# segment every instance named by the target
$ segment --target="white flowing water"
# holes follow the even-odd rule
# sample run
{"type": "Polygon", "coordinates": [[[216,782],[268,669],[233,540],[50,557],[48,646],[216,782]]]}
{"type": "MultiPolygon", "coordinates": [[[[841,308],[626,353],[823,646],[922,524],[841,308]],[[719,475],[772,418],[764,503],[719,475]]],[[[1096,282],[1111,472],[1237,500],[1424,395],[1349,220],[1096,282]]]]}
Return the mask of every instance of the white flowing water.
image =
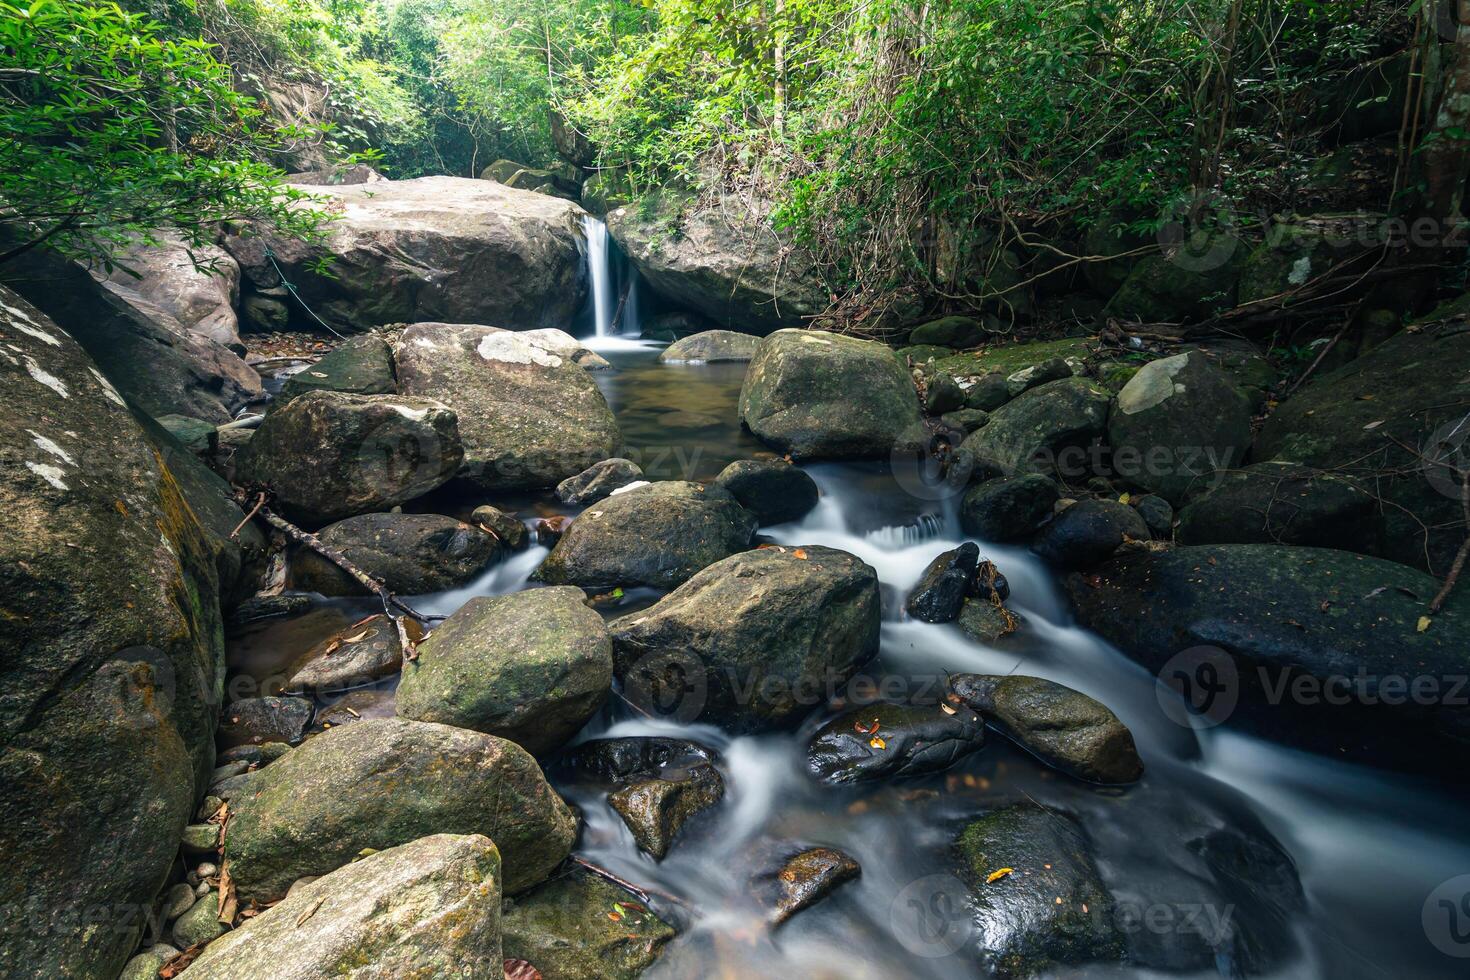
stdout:
{"type": "Polygon", "coordinates": [[[617,314],[612,265],[610,259],[610,237],[605,222],[591,215],[583,217],[583,224],[592,297],[594,331],[596,338],[614,336],[615,326],[614,320],[617,314]]]}

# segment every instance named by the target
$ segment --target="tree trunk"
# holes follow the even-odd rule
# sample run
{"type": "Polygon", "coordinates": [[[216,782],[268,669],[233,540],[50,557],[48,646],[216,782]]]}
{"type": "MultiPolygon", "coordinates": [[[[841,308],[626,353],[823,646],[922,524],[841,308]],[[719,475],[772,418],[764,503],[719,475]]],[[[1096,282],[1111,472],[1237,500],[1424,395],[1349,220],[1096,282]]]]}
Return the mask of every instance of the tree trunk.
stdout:
{"type": "Polygon", "coordinates": [[[1448,244],[1455,240],[1457,230],[1464,220],[1463,205],[1464,187],[1470,172],[1470,92],[1470,0],[1459,0],[1457,33],[1443,92],[1432,128],[1422,148],[1423,171],[1425,180],[1424,212],[1427,216],[1441,222],[1443,241],[1448,244]]]}
{"type": "Polygon", "coordinates": [[[784,133],[787,95],[785,0],[775,0],[774,15],[774,128],[778,134],[784,133]]]}

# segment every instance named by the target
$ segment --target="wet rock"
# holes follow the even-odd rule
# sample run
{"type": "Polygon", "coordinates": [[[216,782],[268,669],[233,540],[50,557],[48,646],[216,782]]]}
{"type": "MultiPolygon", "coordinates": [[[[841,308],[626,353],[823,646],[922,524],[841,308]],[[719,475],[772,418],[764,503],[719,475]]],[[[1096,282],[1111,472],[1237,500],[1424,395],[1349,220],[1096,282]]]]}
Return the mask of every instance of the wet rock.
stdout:
{"type": "Polygon", "coordinates": [[[1050,382],[1031,389],[992,412],[988,424],[965,439],[962,448],[976,460],[996,465],[1006,474],[1045,473],[1060,472],[1067,476],[1078,476],[1087,466],[1086,448],[1105,433],[1111,395],[1106,389],[1086,379],[1073,377],[1050,382]]]}
{"type": "Polygon", "coordinates": [[[1173,528],[1175,516],[1174,508],[1166,499],[1154,494],[1146,494],[1132,499],[1130,503],[1144,520],[1151,536],[1155,540],[1167,541],[1172,539],[1174,534],[1173,528]]]}
{"type": "Polygon", "coordinates": [[[482,834],[497,842],[503,858],[503,888],[513,894],[540,882],[567,856],[575,833],[570,810],[547,783],[534,759],[516,744],[482,733],[403,719],[371,719],[325,731],[256,775],[256,793],[236,802],[224,851],[241,901],[279,899],[298,877],[333,872],[366,848],[386,849],[435,833],[482,834]]]}
{"type": "Polygon", "coordinates": [[[990,542],[1006,542],[1029,538],[1052,513],[1059,496],[1058,488],[1050,478],[1037,474],[990,479],[967,490],[962,500],[960,519],[965,532],[990,542]]]}
{"type": "Polygon", "coordinates": [[[608,803],[630,829],[639,848],[659,860],[666,856],[675,839],[690,818],[720,802],[724,794],[724,782],[718,771],[706,762],[692,766],[677,779],[664,777],[636,782],[609,795],[608,803]]]}
{"type": "Polygon", "coordinates": [[[1060,966],[1116,961],[1123,956],[1123,942],[1113,927],[1113,901],[1101,879],[1080,827],[1068,816],[1027,802],[991,812],[966,826],[955,842],[962,873],[970,884],[976,948],[985,968],[1000,977],[1030,977],[1060,966]],[[1014,869],[991,883],[986,880],[1006,867],[1014,869]]]}
{"type": "Polygon", "coordinates": [[[644,473],[636,463],[624,458],[609,458],[595,464],[583,471],[560,482],[556,488],[557,496],[563,503],[573,506],[590,505],[606,498],[622,487],[644,480],[644,473]]]}
{"type": "Polygon", "coordinates": [[[925,406],[927,414],[936,416],[960,409],[964,405],[965,393],[951,375],[940,372],[932,375],[928,378],[925,394],[925,406]]]}
{"type": "Polygon", "coordinates": [[[256,595],[244,601],[230,613],[226,624],[233,630],[239,630],[246,626],[270,619],[297,616],[310,611],[315,601],[311,596],[298,594],[284,594],[280,595],[256,595]]]}
{"type": "Polygon", "coordinates": [[[218,892],[212,891],[201,898],[172,925],[170,937],[174,945],[182,950],[200,943],[211,943],[229,931],[230,927],[219,920],[218,892]]]}
{"type": "MultiPolygon", "coordinates": [[[[501,552],[493,536],[449,517],[429,514],[368,514],[352,517],[329,526],[316,535],[323,544],[343,554],[366,574],[379,580],[393,592],[404,595],[421,595],[465,584],[494,562],[501,552]]],[[[299,548],[292,555],[291,580],[296,588],[330,596],[371,594],[359,583],[317,553],[299,548]]]]}
{"type": "Polygon", "coordinates": [[[963,316],[948,316],[916,326],[909,335],[908,344],[913,345],[935,345],[948,348],[961,349],[977,346],[985,340],[987,335],[982,323],[974,318],[963,316]]]}
{"type": "Polygon", "coordinates": [[[877,652],[880,617],[877,575],[870,566],[848,553],[817,546],[801,548],[766,548],[733,556],[703,570],[652,607],[611,622],[615,664],[625,695],[645,710],[689,722],[697,718],[744,732],[788,727],[828,698],[829,688],[838,687],[877,652]]]}
{"type": "Polygon", "coordinates": [[[243,483],[270,486],[283,513],[295,522],[316,526],[357,514],[386,510],[421,496],[443,485],[459,471],[464,456],[455,413],[435,400],[394,395],[361,395],[321,391],[305,393],[267,416],[249,443],[236,457],[237,478],[243,483]]]}
{"type": "Polygon", "coordinates": [[[1007,376],[1005,380],[1009,396],[1012,400],[1027,391],[1047,383],[1072,377],[1074,373],[1072,366],[1062,357],[1055,357],[1021,369],[1007,376]]]}
{"type": "Polygon", "coordinates": [[[225,747],[249,743],[284,742],[293,744],[302,738],[311,721],[314,709],[310,701],[304,698],[271,696],[238,700],[231,703],[224,710],[219,730],[219,742],[225,747]]]}
{"type": "Polygon", "coordinates": [[[284,742],[267,742],[260,744],[245,744],[226,749],[219,753],[218,760],[222,762],[242,761],[254,767],[265,766],[287,754],[291,749],[290,745],[284,742]]]}
{"type": "Polygon", "coordinates": [[[635,980],[657,960],[665,944],[676,935],[673,926],[657,917],[632,895],[591,872],[577,868],[507,902],[501,919],[503,956],[532,963],[544,976],[570,980],[635,980]],[[616,910],[620,917],[614,921],[608,915],[616,910]]]}
{"type": "Polygon", "coordinates": [[[117,980],[157,980],[160,970],[168,960],[179,953],[178,949],[166,944],[160,943],[152,946],[128,960],[117,980]]]}
{"type": "Polygon", "coordinates": [[[957,619],[958,626],[970,637],[987,646],[994,646],[1007,637],[1015,635],[1024,621],[1021,616],[988,599],[982,598],[972,598],[965,601],[957,619]]]}
{"type": "Polygon", "coordinates": [[[550,487],[617,452],[622,436],[601,391],[586,371],[568,357],[519,334],[488,326],[446,323],[415,323],[404,330],[396,347],[395,364],[401,392],[440,400],[455,411],[466,456],[461,476],[490,491],[550,487]]]}
{"type": "Polygon", "coordinates": [[[1251,440],[1251,415],[1248,402],[1225,374],[1203,352],[1193,351],[1148,363],[1120,390],[1108,421],[1108,436],[1113,449],[1113,467],[1128,480],[1176,504],[1209,485],[1218,471],[1230,469],[1246,456],[1251,440]]]}
{"type": "Polygon", "coordinates": [[[538,756],[552,751],[568,741],[604,703],[612,684],[612,647],[601,616],[589,607],[580,589],[561,587],[472,599],[440,625],[420,647],[418,659],[406,665],[396,693],[397,713],[402,717],[445,724],[489,733],[515,742],[538,756]]]}
{"type": "Polygon", "coordinates": [[[985,425],[989,419],[989,413],[983,410],[972,408],[962,408],[942,414],[941,420],[945,425],[957,430],[965,435],[972,433],[985,425]]]}
{"type": "Polygon", "coordinates": [[[665,363],[707,363],[748,361],[752,359],[760,342],[759,338],[750,334],[726,330],[713,330],[699,333],[676,341],[660,354],[659,361],[665,363]]]}
{"type": "Polygon", "coordinates": [[[1101,783],[1130,783],[1140,778],[1144,769],[1130,732],[1106,706],[1081,693],[1054,682],[1035,677],[962,674],[950,676],[950,688],[961,701],[1044,762],[1078,778],[1101,783]]]}
{"type": "Polygon", "coordinates": [[[346,341],[303,370],[288,376],[271,408],[275,410],[300,395],[319,390],[361,395],[384,395],[397,393],[391,346],[381,336],[369,335],[346,341]]]}
{"type": "Polygon", "coordinates": [[[1179,541],[1184,544],[1269,543],[1337,548],[1364,553],[1378,553],[1383,547],[1383,518],[1377,498],[1347,478],[1295,464],[1264,462],[1219,475],[1213,488],[1193,498],[1180,514],[1179,541]]]}
{"type": "Polygon", "coordinates": [[[979,558],[979,549],[974,543],[966,542],[956,549],[942,553],[929,564],[907,601],[906,608],[910,617],[931,623],[951,622],[958,617],[967,592],[971,589],[979,558]]]}
{"type": "Polygon", "coordinates": [[[777,866],[758,873],[752,878],[751,889],[756,902],[767,911],[768,919],[775,927],[783,924],[797,913],[817,903],[843,884],[860,876],[861,868],[857,861],[840,850],[826,847],[810,847],[792,854],[788,853],[777,866]]]}
{"type": "Polygon", "coordinates": [[[1083,500],[1067,508],[1041,530],[1033,543],[1033,549],[1043,560],[1055,568],[1072,569],[1089,567],[1107,559],[1127,540],[1145,541],[1150,539],[1148,528],[1138,510],[1114,500],[1083,500]]]}
{"type": "Polygon", "coordinates": [[[997,371],[982,375],[974,380],[966,390],[965,404],[967,408],[993,412],[1012,400],[1011,390],[1004,374],[997,371]]]}
{"type": "Polygon", "coordinates": [[[819,728],[808,746],[808,768],[813,776],[829,784],[915,777],[941,771],[983,746],[984,724],[977,714],[965,707],[874,704],[846,712],[819,728]]]}
{"type": "Polygon", "coordinates": [[[812,330],[781,330],[763,340],[747,371],[738,402],[742,423],[759,438],[798,459],[829,458],[888,458],[899,445],[913,441],[920,417],[917,395],[908,373],[887,346],[871,341],[812,330]]]}
{"type": "Polygon", "coordinates": [[[673,588],[711,564],[748,547],[756,528],[755,519],[723,488],[673,481],[650,484],[613,495],[581,514],[567,529],[533,577],[548,584],[570,584],[588,587],[643,585],[664,589],[673,588]]]}
{"type": "Polygon", "coordinates": [[[769,526],[798,520],[817,505],[819,493],[816,483],[804,470],[783,460],[740,460],[730,464],[716,477],[714,484],[730,492],[740,504],[755,517],[760,526],[769,526]]]}
{"type": "Polygon", "coordinates": [[[521,550],[529,544],[530,532],[525,523],[518,518],[490,505],[482,505],[475,508],[471,515],[471,523],[489,531],[509,550],[521,550]]]}
{"type": "Polygon", "coordinates": [[[572,521],[566,515],[554,515],[550,517],[537,519],[533,525],[532,532],[536,542],[549,548],[554,547],[560,540],[572,521]]]}
{"type": "MultiPolygon", "coordinates": [[[[287,691],[331,692],[356,687],[397,673],[401,667],[403,654],[397,629],[386,615],[378,614],[344,629],[315,645],[302,656],[286,684],[287,691]]],[[[422,628],[413,619],[405,619],[404,624],[411,641],[422,639],[422,628]]]]}
{"type": "Polygon", "coordinates": [[[971,578],[966,592],[967,596],[984,600],[1004,602],[1011,595],[1008,579],[999,570],[993,561],[984,558],[978,562],[974,574],[971,578]]]}
{"type": "Polygon", "coordinates": [[[661,777],[667,769],[686,771],[702,763],[719,761],[718,753],[692,741],[663,737],[625,737],[592,740],[578,744],[563,757],[562,764],[571,772],[604,782],[619,783],[661,777]]]}
{"type": "Polygon", "coordinates": [[[339,977],[442,976],[495,980],[504,976],[500,946],[501,858],[495,844],[482,835],[438,834],[375,853],[309,883],[207,948],[187,970],[191,978],[226,980],[245,977],[281,976],[285,963],[296,980],[326,980],[339,977]]]}
{"type": "Polygon", "coordinates": [[[474,179],[436,176],[344,186],[313,186],[314,206],[330,208],[336,217],[323,244],[295,240],[255,226],[248,236],[226,238],[225,246],[240,263],[245,277],[260,288],[278,285],[279,277],[265,255],[267,247],[305,305],[343,333],[388,324],[426,321],[487,322],[521,330],[562,325],[572,320],[586,296],[585,263],[580,250],[580,210],[576,205],[547,196],[474,179]],[[329,273],[316,268],[323,257],[330,257],[329,273]]]}

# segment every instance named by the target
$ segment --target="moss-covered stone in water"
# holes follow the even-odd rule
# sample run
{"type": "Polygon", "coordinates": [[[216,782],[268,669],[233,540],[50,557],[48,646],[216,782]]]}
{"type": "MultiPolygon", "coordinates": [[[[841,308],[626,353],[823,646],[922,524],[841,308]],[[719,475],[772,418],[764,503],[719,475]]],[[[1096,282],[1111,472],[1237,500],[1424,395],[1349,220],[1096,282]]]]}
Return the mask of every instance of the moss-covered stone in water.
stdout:
{"type": "Polygon", "coordinates": [[[304,370],[291,375],[285,382],[278,397],[270,404],[269,409],[273,411],[299,395],[316,390],[323,390],[365,395],[394,394],[396,390],[391,348],[380,336],[370,335],[347,341],[304,370]]]}
{"type": "Polygon", "coordinates": [[[503,956],[528,961],[546,977],[561,980],[634,980],[653,964],[676,931],[626,891],[583,869],[572,870],[507,903],[501,920],[503,956]]]}

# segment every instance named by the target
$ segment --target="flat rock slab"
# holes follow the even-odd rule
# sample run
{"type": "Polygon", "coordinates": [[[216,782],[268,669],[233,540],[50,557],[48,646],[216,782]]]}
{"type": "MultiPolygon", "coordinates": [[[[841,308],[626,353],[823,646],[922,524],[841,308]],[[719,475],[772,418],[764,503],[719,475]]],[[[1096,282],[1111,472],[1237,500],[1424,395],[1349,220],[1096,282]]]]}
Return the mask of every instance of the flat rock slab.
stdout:
{"type": "Polygon", "coordinates": [[[675,934],[675,929],[623,889],[584,869],[576,868],[506,903],[501,922],[504,957],[529,962],[544,976],[570,980],[635,980],[656,961],[664,946],[675,934]]]}
{"type": "MultiPolygon", "coordinates": [[[[384,583],[392,592],[404,595],[420,595],[462,585],[489,567],[502,553],[495,536],[449,517],[429,514],[388,514],[363,514],[330,525],[316,535],[324,545],[343,554],[362,571],[384,583]]],[[[323,556],[299,546],[292,554],[291,579],[296,588],[332,596],[371,594],[361,584],[323,556]]]]}
{"type": "Polygon", "coordinates": [[[808,748],[808,770],[815,778],[830,783],[852,783],[879,779],[908,778],[941,771],[984,746],[984,723],[977,714],[966,707],[878,704],[850,710],[827,723],[814,734],[808,748]]]}

